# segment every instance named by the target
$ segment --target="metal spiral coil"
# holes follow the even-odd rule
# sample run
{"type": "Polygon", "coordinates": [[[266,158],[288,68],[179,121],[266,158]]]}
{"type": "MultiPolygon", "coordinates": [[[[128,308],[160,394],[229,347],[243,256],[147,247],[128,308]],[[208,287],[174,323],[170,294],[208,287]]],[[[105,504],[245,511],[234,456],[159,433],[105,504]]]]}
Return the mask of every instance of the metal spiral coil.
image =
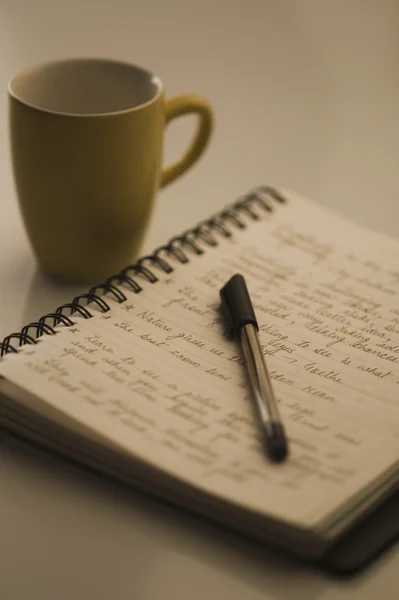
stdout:
{"type": "Polygon", "coordinates": [[[167,274],[173,273],[174,268],[166,259],[173,258],[183,265],[189,262],[189,254],[201,255],[205,252],[200,243],[213,248],[219,244],[219,237],[230,238],[233,234],[230,228],[245,229],[247,225],[246,219],[256,220],[260,219],[257,209],[268,212],[273,211],[273,201],[283,204],[287,200],[274,189],[266,186],[260,186],[219,213],[201,222],[196,226],[182,234],[171,239],[168,244],[159,247],[150,255],[140,258],[135,264],[127,266],[119,273],[108,278],[105,282],[93,287],[86,293],[77,296],[70,302],[60,306],[53,312],[42,316],[39,321],[30,323],[23,327],[20,332],[7,335],[0,344],[0,357],[11,352],[18,352],[18,347],[28,344],[36,344],[41,336],[58,334],[55,327],[61,324],[67,327],[75,325],[71,317],[76,312],[86,319],[94,317],[87,307],[93,302],[105,314],[111,308],[104,298],[107,293],[118,303],[123,303],[127,298],[120,288],[122,284],[138,295],[143,289],[137,278],[152,284],[158,281],[157,275],[146,264],[157,268],[167,274]]]}

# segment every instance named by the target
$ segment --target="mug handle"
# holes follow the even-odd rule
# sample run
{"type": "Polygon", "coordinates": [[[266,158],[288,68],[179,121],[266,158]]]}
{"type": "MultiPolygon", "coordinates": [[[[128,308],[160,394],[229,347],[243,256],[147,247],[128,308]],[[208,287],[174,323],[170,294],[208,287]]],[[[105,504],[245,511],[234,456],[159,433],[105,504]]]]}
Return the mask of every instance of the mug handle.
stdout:
{"type": "Polygon", "coordinates": [[[170,121],[176,117],[187,114],[196,114],[199,118],[196,132],[187,150],[179,159],[162,170],[160,186],[163,187],[171,182],[191,167],[202,154],[206,147],[212,131],[213,123],[213,115],[212,110],[208,102],[200,96],[192,94],[186,94],[166,100],[165,105],[165,126],[170,121]]]}

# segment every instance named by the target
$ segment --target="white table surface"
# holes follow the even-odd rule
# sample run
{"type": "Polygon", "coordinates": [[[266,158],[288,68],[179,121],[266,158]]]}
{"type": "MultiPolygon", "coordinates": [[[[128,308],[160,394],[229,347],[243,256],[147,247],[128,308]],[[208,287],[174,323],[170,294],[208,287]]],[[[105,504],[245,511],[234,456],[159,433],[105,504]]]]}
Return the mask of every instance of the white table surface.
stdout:
{"type": "MultiPolygon", "coordinates": [[[[14,72],[29,64],[62,56],[107,56],[135,62],[153,69],[164,80],[168,95],[194,90],[210,98],[216,113],[215,134],[207,154],[192,172],[160,194],[144,250],[148,251],[258,183],[289,186],[364,223],[399,236],[399,56],[398,49],[399,3],[395,0],[200,0],[85,0],[2,0],[0,6],[0,201],[0,337],[70,299],[78,288],[63,288],[46,281],[37,270],[19,216],[12,180],[7,132],[6,84],[14,72]]],[[[126,600],[153,600],[219,598],[255,600],[394,600],[399,590],[399,548],[394,548],[360,577],[341,581],[284,559],[268,551],[206,529],[109,482],[93,477],[2,433],[0,440],[0,596],[6,600],[126,600]]],[[[177,155],[188,139],[193,123],[187,118],[169,128],[166,144],[166,158],[177,155]]]]}

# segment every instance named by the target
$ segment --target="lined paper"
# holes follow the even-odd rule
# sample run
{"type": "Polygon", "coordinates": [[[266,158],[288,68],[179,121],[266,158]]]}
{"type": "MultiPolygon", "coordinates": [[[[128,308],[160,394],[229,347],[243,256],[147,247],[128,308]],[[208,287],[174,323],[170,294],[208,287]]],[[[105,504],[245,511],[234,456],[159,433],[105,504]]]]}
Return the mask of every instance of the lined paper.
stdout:
{"type": "Polygon", "coordinates": [[[111,311],[102,314],[91,304],[92,320],[74,316],[74,327],[59,327],[56,336],[44,336],[38,345],[25,347],[18,355],[10,354],[0,363],[0,374],[43,399],[43,406],[50,405],[118,444],[121,450],[138,457],[199,488],[255,511],[311,528],[362,489],[366,489],[381,472],[397,466],[399,451],[399,269],[395,264],[399,243],[357,227],[290,192],[288,203],[250,226],[201,256],[190,256],[190,264],[177,266],[171,275],[161,274],[157,285],[145,284],[140,295],[123,288],[128,299],[120,305],[110,299],[111,311]],[[236,272],[244,273],[259,323],[261,343],[292,450],[287,462],[276,467],[265,458],[240,348],[227,336],[219,310],[219,289],[236,272]]]}

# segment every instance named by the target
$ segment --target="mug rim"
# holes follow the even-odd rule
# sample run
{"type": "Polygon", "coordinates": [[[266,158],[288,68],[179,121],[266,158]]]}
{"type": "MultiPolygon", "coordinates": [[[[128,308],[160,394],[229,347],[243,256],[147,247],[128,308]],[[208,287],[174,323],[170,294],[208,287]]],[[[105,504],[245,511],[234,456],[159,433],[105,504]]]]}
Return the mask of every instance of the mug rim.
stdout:
{"type": "Polygon", "coordinates": [[[8,82],[7,90],[10,98],[36,111],[58,116],[80,118],[99,118],[116,116],[133,112],[140,110],[150,105],[158,100],[162,95],[164,91],[163,81],[151,71],[134,63],[118,59],[97,57],[71,57],[65,58],[54,59],[33,64],[18,71],[8,82]],[[149,76],[151,81],[154,82],[157,88],[155,95],[145,102],[129,108],[115,111],[96,113],[76,113],[60,111],[50,109],[36,105],[25,100],[13,91],[12,86],[16,78],[24,75],[37,68],[43,69],[58,64],[73,63],[86,62],[110,64],[128,67],[145,74],[149,76]]]}

